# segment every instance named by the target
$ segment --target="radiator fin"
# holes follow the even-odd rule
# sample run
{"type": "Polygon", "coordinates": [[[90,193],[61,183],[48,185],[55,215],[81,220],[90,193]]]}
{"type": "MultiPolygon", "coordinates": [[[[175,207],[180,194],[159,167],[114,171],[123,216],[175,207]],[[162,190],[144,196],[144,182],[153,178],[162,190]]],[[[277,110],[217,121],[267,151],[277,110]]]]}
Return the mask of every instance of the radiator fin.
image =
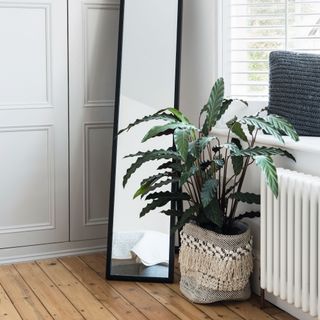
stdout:
{"type": "Polygon", "coordinates": [[[261,179],[261,287],[300,309],[320,319],[320,238],[319,234],[320,226],[320,178],[280,168],[277,170],[279,181],[279,197],[275,198],[263,179],[261,179]]]}

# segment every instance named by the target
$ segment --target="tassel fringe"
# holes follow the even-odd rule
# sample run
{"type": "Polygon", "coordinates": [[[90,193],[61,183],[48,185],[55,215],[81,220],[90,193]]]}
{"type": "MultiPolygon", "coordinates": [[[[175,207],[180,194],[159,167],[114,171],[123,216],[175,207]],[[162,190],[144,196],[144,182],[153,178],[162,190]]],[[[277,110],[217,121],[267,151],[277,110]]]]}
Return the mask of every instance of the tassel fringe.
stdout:
{"type": "MultiPolygon", "coordinates": [[[[199,250],[198,246],[200,240],[191,238],[196,243],[195,247],[190,244],[190,237],[187,242],[183,241],[180,249],[179,260],[181,272],[181,276],[191,277],[196,281],[198,285],[214,290],[229,291],[236,291],[244,289],[248,283],[250,275],[253,270],[253,264],[252,247],[244,253],[240,254],[233,254],[231,257],[229,253],[222,257],[221,255],[210,252],[205,252],[205,250],[199,250]]],[[[224,252],[222,248],[215,247],[215,250],[220,250],[224,252]]],[[[244,245],[248,249],[248,244],[246,243],[244,245]]]]}

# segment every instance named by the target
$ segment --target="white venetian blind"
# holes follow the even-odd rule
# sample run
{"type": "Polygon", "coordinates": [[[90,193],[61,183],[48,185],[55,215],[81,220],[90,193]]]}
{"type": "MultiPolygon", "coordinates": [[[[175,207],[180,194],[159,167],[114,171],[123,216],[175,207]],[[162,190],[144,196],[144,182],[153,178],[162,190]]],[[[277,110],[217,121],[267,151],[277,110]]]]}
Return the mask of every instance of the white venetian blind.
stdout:
{"type": "Polygon", "coordinates": [[[286,50],[313,53],[320,53],[320,0],[228,0],[226,10],[230,13],[225,26],[227,34],[224,33],[225,38],[230,39],[224,53],[228,60],[225,69],[228,74],[227,77],[229,84],[230,95],[250,100],[266,100],[268,95],[268,83],[269,73],[268,59],[270,51],[279,50],[286,50]]]}

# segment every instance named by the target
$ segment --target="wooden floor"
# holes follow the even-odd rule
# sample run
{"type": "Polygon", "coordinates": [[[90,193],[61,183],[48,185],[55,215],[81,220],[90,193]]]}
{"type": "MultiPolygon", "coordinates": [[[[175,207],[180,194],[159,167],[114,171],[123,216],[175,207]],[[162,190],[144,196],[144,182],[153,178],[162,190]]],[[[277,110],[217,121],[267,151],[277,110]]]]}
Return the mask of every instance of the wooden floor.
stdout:
{"type": "Polygon", "coordinates": [[[209,319],[240,320],[244,319],[253,320],[288,320],[293,318],[272,305],[268,305],[263,311],[259,309],[257,297],[253,297],[249,302],[206,305],[195,305],[184,299],[179,290],[177,280],[172,284],[162,284],[119,282],[106,282],[104,278],[105,257],[102,253],[78,257],[70,257],[4,266],[0,266],[0,319],[7,319],[11,320],[22,319],[26,320],[53,319],[71,320],[76,319],[105,320],[110,319],[143,320],[149,319],[156,320],[174,320],[183,319],[198,320],[209,319]]]}

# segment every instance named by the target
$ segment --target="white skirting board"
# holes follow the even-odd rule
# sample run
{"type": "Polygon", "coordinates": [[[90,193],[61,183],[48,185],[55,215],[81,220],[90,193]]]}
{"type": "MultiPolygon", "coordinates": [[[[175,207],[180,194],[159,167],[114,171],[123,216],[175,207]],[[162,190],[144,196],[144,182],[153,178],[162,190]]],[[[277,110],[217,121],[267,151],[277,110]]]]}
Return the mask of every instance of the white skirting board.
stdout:
{"type": "Polygon", "coordinates": [[[4,249],[0,249],[0,264],[7,264],[30,261],[52,258],[66,256],[87,254],[91,253],[100,252],[106,252],[106,239],[98,239],[94,240],[78,241],[69,242],[46,244],[23,247],[10,248],[4,249]]]}

